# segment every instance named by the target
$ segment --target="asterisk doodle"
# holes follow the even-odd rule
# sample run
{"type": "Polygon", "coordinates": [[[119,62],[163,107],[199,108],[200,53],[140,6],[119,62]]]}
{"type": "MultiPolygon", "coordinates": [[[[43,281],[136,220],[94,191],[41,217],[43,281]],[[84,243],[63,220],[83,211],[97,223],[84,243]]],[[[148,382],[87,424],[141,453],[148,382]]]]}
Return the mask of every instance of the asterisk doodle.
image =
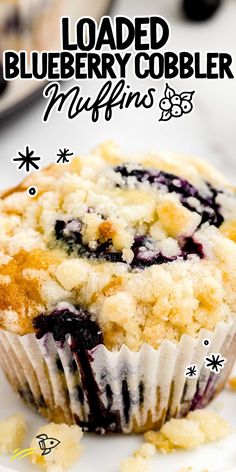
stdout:
{"type": "Polygon", "coordinates": [[[211,372],[219,373],[220,370],[224,368],[224,364],[226,361],[226,359],[222,357],[220,353],[217,354],[213,353],[209,355],[211,356],[205,358],[205,366],[208,370],[209,368],[211,372]]]}
{"type": "Polygon", "coordinates": [[[194,364],[189,365],[186,369],[185,376],[191,378],[192,378],[196,377],[198,373],[197,366],[194,364]]]}
{"type": "Polygon", "coordinates": [[[37,170],[39,170],[39,166],[36,163],[36,162],[41,160],[41,157],[37,156],[34,156],[35,151],[34,150],[30,150],[29,146],[26,146],[25,151],[25,153],[18,151],[18,155],[21,157],[15,157],[12,159],[14,163],[15,162],[20,162],[18,169],[19,170],[23,169],[24,165],[25,167],[26,172],[30,172],[31,168],[32,167],[37,170]]]}
{"type": "Polygon", "coordinates": [[[69,149],[64,148],[64,150],[60,149],[59,148],[59,153],[56,155],[60,158],[57,161],[57,163],[69,163],[69,161],[68,157],[69,157],[73,155],[73,152],[70,152],[69,149]]]}

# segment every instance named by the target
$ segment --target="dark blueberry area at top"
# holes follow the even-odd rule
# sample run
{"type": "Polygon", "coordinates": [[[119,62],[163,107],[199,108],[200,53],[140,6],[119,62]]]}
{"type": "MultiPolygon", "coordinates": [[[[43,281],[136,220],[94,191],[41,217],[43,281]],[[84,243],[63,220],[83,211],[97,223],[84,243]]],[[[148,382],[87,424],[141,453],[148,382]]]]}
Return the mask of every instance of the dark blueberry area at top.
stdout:
{"type": "Polygon", "coordinates": [[[34,319],[34,326],[36,330],[37,336],[40,340],[46,333],[52,333],[55,341],[58,341],[64,343],[66,335],[71,333],[72,339],[72,350],[77,351],[82,349],[89,350],[100,344],[103,344],[103,336],[99,326],[91,317],[90,313],[80,307],[76,307],[73,311],[68,308],[56,309],[48,315],[41,314],[34,319]]]}
{"type": "Polygon", "coordinates": [[[172,174],[154,169],[149,169],[139,168],[130,170],[128,165],[115,167],[115,172],[120,173],[126,185],[128,177],[134,177],[137,181],[139,183],[147,182],[159,189],[166,187],[169,193],[175,192],[180,196],[180,200],[183,205],[191,211],[197,211],[201,216],[201,225],[206,222],[217,227],[218,227],[223,223],[224,219],[220,212],[220,207],[216,200],[218,194],[223,192],[214,188],[207,182],[205,182],[207,189],[207,195],[203,195],[199,190],[186,180],[172,174]],[[188,201],[189,197],[192,197],[198,200],[201,206],[201,211],[197,210],[188,201]]]}
{"type": "MultiPolygon", "coordinates": [[[[145,169],[140,166],[137,168],[129,168],[129,164],[114,168],[115,172],[121,174],[124,186],[128,185],[128,178],[133,177],[138,184],[147,182],[158,189],[178,194],[181,202],[185,207],[191,211],[198,212],[201,217],[201,221],[199,227],[207,222],[211,225],[218,227],[223,223],[224,219],[220,211],[220,206],[216,201],[217,196],[223,191],[215,189],[210,183],[205,182],[206,191],[203,193],[189,182],[175,175],[154,169],[145,169]],[[190,197],[194,198],[198,203],[197,208],[193,206],[190,197]]],[[[65,246],[69,254],[76,253],[81,257],[90,259],[103,260],[114,262],[123,262],[122,252],[115,249],[111,239],[105,240],[98,240],[96,243],[96,248],[92,249],[89,245],[83,243],[83,234],[84,224],[82,220],[74,218],[70,220],[57,220],[55,224],[55,236],[56,240],[65,246]]],[[[155,242],[150,235],[141,235],[137,234],[134,239],[134,242],[131,248],[134,254],[133,260],[130,265],[132,269],[143,269],[152,265],[172,262],[176,260],[186,260],[191,255],[196,255],[200,258],[204,258],[204,252],[203,248],[194,235],[188,237],[184,237],[178,241],[180,251],[177,256],[169,257],[165,256],[157,247],[155,242]]],[[[92,208],[88,208],[88,212],[94,211],[92,208]]],[[[106,219],[101,215],[104,221],[106,219]]]]}
{"type": "MultiPolygon", "coordinates": [[[[56,220],[55,231],[56,239],[66,245],[68,252],[71,253],[75,251],[80,257],[84,257],[89,259],[104,260],[112,262],[123,262],[122,253],[121,251],[116,251],[113,246],[111,240],[99,244],[99,241],[96,249],[92,250],[88,246],[83,244],[81,231],[83,226],[82,222],[79,220],[69,220],[71,221],[56,220]],[[72,222],[76,229],[68,230],[68,226],[69,228],[72,222]]],[[[164,256],[159,250],[153,248],[153,244],[154,242],[151,237],[145,236],[136,236],[133,244],[131,248],[134,254],[134,257],[131,263],[131,268],[136,268],[143,269],[152,265],[156,264],[156,265],[175,261],[176,260],[186,260],[189,255],[196,255],[200,258],[204,257],[203,246],[192,237],[185,238],[181,241],[179,241],[180,249],[180,253],[178,256],[168,257],[164,256]]]]}

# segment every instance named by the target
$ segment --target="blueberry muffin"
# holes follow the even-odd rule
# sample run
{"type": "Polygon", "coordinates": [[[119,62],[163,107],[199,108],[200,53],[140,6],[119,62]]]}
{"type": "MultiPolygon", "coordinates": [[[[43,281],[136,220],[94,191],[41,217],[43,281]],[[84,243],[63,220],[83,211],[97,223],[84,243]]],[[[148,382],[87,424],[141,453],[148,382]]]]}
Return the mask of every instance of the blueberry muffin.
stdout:
{"type": "Polygon", "coordinates": [[[67,164],[53,165],[29,177],[17,187],[2,193],[0,203],[1,224],[0,233],[0,357],[2,366],[11,384],[28,403],[34,405],[44,415],[56,422],[78,423],[85,430],[101,432],[114,431],[137,432],[159,427],[171,417],[184,416],[191,410],[205,406],[223,386],[229,374],[235,355],[236,251],[236,202],[234,189],[211,167],[199,159],[167,154],[149,154],[141,156],[123,156],[113,143],[106,143],[87,156],[77,157],[67,164]],[[225,359],[224,368],[215,373],[205,366],[205,356],[218,352],[225,359]],[[186,366],[195,364],[197,373],[194,378],[186,378],[186,366]],[[26,190],[33,185],[38,191],[32,198],[26,190]]]}

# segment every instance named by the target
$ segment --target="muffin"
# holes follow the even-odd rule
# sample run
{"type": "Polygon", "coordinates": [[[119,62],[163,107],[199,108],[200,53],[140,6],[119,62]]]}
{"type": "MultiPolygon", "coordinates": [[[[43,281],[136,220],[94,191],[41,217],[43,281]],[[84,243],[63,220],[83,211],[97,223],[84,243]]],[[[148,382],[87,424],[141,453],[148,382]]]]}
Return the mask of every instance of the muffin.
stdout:
{"type": "Polygon", "coordinates": [[[4,50],[28,50],[26,51],[35,50],[42,51],[59,47],[59,41],[60,37],[59,30],[59,20],[61,13],[62,0],[0,0],[0,58],[4,50]]]}
{"type": "Polygon", "coordinates": [[[68,164],[54,164],[30,176],[17,187],[2,193],[0,201],[0,358],[3,369],[10,383],[25,401],[53,422],[76,423],[86,431],[105,432],[139,432],[159,428],[172,417],[184,417],[192,410],[204,407],[224,387],[235,357],[236,247],[236,210],[234,189],[209,165],[198,159],[174,155],[153,153],[140,156],[123,156],[113,143],[105,143],[89,155],[75,158],[68,164]],[[206,358],[213,354],[219,354],[224,361],[217,371],[207,365],[206,358]],[[195,376],[186,376],[190,365],[195,365],[195,376]],[[33,198],[27,190],[31,186],[35,186],[37,193],[33,198]]]}

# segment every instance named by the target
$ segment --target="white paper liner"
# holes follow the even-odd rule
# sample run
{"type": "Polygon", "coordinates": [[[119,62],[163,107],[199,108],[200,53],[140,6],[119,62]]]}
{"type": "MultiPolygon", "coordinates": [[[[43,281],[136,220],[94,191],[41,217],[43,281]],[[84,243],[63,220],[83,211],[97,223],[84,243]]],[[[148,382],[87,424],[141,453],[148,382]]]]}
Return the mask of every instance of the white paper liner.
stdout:
{"type": "Polygon", "coordinates": [[[101,344],[87,353],[93,384],[88,382],[89,376],[85,370],[79,356],[71,351],[71,336],[67,336],[63,345],[54,341],[52,334],[48,333],[41,340],[31,334],[20,337],[0,330],[0,363],[9,381],[27,402],[35,405],[40,412],[55,421],[71,423],[78,422],[86,429],[99,432],[118,431],[125,433],[144,431],[153,428],[160,428],[164,422],[173,417],[185,416],[191,409],[200,408],[206,405],[224,385],[235,360],[236,322],[218,323],[213,333],[202,328],[198,338],[194,339],[184,334],[177,345],[165,339],[158,350],[153,349],[149,344],[144,344],[139,352],[132,352],[124,345],[118,352],[111,352],[101,344]],[[205,367],[205,357],[212,353],[219,353],[227,359],[224,367],[217,375],[205,367]],[[185,376],[187,365],[196,364],[199,376],[190,379],[185,376]],[[205,346],[203,342],[205,338],[209,339],[209,345],[205,346]]]}

